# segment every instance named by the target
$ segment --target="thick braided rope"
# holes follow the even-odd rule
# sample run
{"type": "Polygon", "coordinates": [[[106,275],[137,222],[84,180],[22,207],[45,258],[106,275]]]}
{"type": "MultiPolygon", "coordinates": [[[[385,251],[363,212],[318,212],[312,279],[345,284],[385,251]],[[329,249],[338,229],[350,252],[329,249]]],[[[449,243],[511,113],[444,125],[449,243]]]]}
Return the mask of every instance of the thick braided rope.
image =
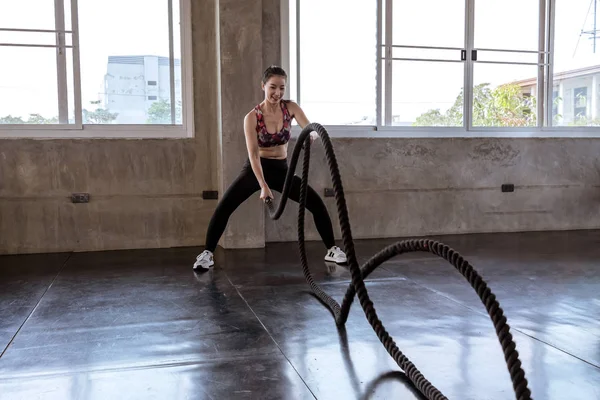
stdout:
{"type": "Polygon", "coordinates": [[[501,308],[494,295],[472,266],[458,253],[444,244],[427,239],[402,241],[386,247],[366,262],[362,267],[358,267],[341,179],[333,147],[327,131],[320,124],[312,123],[303,129],[294,148],[279,205],[275,208],[272,202],[267,202],[270,218],[277,219],[281,216],[288,198],[292,180],[298,160],[300,151],[304,149],[303,169],[302,173],[298,219],[298,241],[303,273],[314,294],[331,310],[337,324],[342,326],[346,322],[354,296],[356,295],[368,321],[386,350],[417,388],[430,400],[438,400],[447,399],[440,391],[431,384],[408,358],[400,350],[379,319],[376,311],[365,286],[364,279],[380,265],[394,256],[409,252],[420,251],[429,252],[447,260],[466,278],[480,298],[492,320],[504,354],[517,400],[531,400],[531,395],[508,324],[501,308]],[[326,157],[331,173],[344,245],[353,282],[348,288],[341,306],[315,282],[309,269],[306,253],[304,235],[304,223],[310,159],[310,140],[307,136],[313,131],[317,131],[325,148],[326,157]]]}

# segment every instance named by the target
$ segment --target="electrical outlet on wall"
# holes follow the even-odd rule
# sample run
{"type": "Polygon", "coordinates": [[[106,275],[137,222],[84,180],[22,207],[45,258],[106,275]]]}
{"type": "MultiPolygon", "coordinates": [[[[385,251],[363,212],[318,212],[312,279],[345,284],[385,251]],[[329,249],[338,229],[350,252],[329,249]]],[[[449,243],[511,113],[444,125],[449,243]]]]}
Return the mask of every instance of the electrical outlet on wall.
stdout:
{"type": "Polygon", "coordinates": [[[75,204],[82,203],[89,203],[90,198],[90,194],[88,193],[73,193],[71,196],[71,202],[75,204]]]}
{"type": "Polygon", "coordinates": [[[514,192],[514,184],[502,184],[501,188],[502,192],[514,192]]]}
{"type": "Polygon", "coordinates": [[[218,191],[203,191],[202,194],[202,198],[205,200],[217,200],[218,198],[218,191]]]}

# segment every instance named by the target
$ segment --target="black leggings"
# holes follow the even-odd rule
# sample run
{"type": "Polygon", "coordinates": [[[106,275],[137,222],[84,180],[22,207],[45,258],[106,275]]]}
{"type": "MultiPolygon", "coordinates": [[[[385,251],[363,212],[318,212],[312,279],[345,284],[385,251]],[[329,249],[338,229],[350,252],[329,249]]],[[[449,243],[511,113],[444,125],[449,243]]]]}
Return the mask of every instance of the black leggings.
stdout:
{"type": "MultiPolygon", "coordinates": [[[[212,217],[208,227],[206,242],[206,250],[214,252],[231,215],[240,205],[252,195],[260,190],[260,186],[252,169],[249,160],[246,160],[241,172],[224,194],[217,207],[212,217]]],[[[330,217],[326,207],[319,195],[309,186],[307,192],[306,207],[312,214],[317,229],[327,249],[335,245],[333,229],[330,217]]],[[[273,191],[282,192],[288,168],[287,160],[260,158],[264,177],[269,188],[273,191]]],[[[294,176],[288,198],[299,203],[301,178],[294,176]]]]}

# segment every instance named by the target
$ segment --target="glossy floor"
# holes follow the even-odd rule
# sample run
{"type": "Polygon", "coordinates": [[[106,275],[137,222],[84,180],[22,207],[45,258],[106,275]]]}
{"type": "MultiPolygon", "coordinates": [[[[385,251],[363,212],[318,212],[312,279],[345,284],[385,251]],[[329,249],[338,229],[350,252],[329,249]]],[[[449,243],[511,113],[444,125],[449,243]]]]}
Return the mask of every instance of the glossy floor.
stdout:
{"type": "MultiPolygon", "coordinates": [[[[295,243],[271,244],[265,249],[216,252],[217,268],[198,276],[190,269],[199,248],[0,257],[0,399],[406,399],[423,399],[404,378],[371,329],[356,300],[344,331],[337,329],[330,313],[311,295],[303,278],[295,243]]],[[[573,232],[471,235],[436,238],[458,250],[479,271],[495,293],[507,316],[534,399],[600,400],[600,231],[573,232]]],[[[498,339],[482,304],[467,282],[445,261],[429,254],[411,253],[386,262],[369,277],[367,287],[380,317],[399,347],[448,399],[498,400],[515,398],[498,339]]],[[[341,299],[351,277],[347,268],[324,263],[321,244],[308,243],[309,258],[315,278],[334,298],[341,299]]],[[[361,263],[393,240],[357,241],[357,254],[361,263]]]]}

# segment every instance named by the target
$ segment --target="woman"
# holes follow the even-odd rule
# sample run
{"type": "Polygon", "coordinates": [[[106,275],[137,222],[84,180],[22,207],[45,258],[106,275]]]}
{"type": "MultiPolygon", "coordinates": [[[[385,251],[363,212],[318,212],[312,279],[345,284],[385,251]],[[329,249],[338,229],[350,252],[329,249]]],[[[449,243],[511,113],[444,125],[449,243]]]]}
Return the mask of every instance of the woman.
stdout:
{"type": "MultiPolygon", "coordinates": [[[[251,195],[260,190],[260,200],[274,199],[271,189],[282,192],[288,168],[287,159],[287,150],[291,132],[293,117],[303,129],[309,122],[301,108],[295,102],[283,100],[286,87],[287,74],[281,67],[271,66],[263,73],[262,88],[265,94],[264,100],[245,116],[244,121],[245,140],[249,156],[239,175],[227,190],[217,206],[208,227],[205,250],[198,256],[194,266],[195,271],[210,269],[214,264],[213,253],[232,213],[251,195]]],[[[309,186],[307,195],[306,208],[312,213],[315,224],[327,250],[324,260],[337,263],[346,263],[346,254],[335,244],[332,224],[325,204],[316,192],[309,186]]],[[[291,200],[299,202],[301,178],[294,176],[289,196],[291,200]]],[[[312,132],[310,138],[311,142],[318,138],[318,133],[312,132]]]]}

